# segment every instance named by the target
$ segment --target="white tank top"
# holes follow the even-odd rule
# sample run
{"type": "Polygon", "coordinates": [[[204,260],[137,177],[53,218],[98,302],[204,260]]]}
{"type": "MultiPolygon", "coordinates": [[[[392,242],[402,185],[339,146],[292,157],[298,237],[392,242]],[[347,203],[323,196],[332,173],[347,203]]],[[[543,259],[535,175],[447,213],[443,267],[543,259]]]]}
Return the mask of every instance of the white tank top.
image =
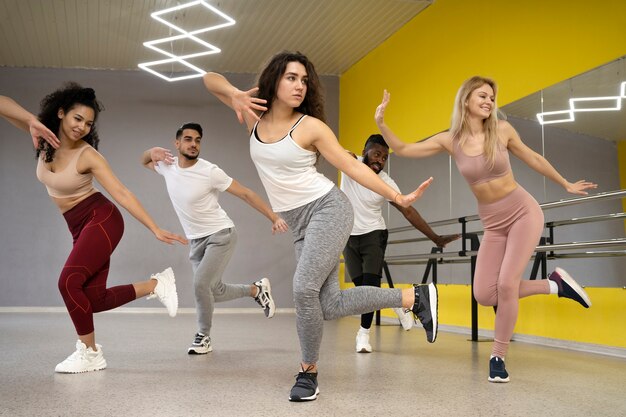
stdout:
{"type": "Polygon", "coordinates": [[[306,116],[302,116],[289,131],[285,137],[274,143],[264,143],[258,138],[257,131],[258,121],[252,130],[250,138],[250,154],[268,196],[272,209],[276,212],[288,211],[305,205],[321,197],[330,191],[335,184],[316,170],[315,165],[317,158],[317,153],[301,148],[293,139],[291,134],[306,116]]]}

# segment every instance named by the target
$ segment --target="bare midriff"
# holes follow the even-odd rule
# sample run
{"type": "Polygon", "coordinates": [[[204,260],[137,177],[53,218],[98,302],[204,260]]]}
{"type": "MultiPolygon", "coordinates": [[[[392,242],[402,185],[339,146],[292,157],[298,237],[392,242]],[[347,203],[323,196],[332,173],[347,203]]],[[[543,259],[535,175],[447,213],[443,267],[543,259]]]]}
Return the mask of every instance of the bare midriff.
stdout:
{"type": "Polygon", "coordinates": [[[478,203],[488,204],[499,200],[507,195],[516,189],[518,185],[514,178],[512,171],[509,171],[507,174],[489,181],[469,186],[477,199],[478,203]]]}

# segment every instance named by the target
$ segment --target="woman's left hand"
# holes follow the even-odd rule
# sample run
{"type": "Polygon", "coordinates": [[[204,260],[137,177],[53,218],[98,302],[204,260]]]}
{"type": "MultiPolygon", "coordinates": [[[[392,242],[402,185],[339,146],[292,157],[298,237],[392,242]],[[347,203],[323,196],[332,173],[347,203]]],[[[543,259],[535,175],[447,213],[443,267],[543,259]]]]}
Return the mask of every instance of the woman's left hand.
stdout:
{"type": "Polygon", "coordinates": [[[578,195],[588,195],[588,193],[584,190],[597,188],[597,184],[590,182],[585,181],[587,180],[581,180],[574,183],[568,182],[565,188],[567,192],[578,195]]]}
{"type": "Polygon", "coordinates": [[[397,194],[393,201],[397,204],[403,207],[408,207],[412,205],[415,201],[421,197],[425,190],[429,187],[433,180],[433,177],[430,178],[423,182],[416,190],[411,193],[407,195],[397,194]]]}

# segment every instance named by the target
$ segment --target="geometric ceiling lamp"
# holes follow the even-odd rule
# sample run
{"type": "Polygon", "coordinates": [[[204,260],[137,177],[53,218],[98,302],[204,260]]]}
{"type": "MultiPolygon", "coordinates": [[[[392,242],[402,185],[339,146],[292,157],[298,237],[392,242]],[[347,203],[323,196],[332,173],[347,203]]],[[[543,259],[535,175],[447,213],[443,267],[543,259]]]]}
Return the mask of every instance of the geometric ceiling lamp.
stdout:
{"type": "Polygon", "coordinates": [[[617,111],[621,110],[622,99],[626,99],[626,81],[621,83],[619,96],[573,98],[569,99],[569,110],[546,112],[536,114],[538,120],[541,125],[556,123],[570,122],[575,120],[574,113],[581,112],[612,111],[617,111]],[[569,117],[557,117],[563,114],[569,117]]]}
{"type": "Polygon", "coordinates": [[[179,34],[165,38],[144,42],[143,45],[167,57],[166,59],[137,64],[140,68],[158,77],[170,82],[200,77],[207,72],[188,62],[189,59],[213,54],[221,52],[219,48],[197,37],[196,35],[234,25],[236,23],[234,19],[202,0],[197,0],[191,2],[155,12],[151,14],[152,18],[166,25],[177,32],[179,34]],[[218,16],[219,23],[193,30],[187,30],[172,23],[171,19],[168,20],[165,15],[184,9],[188,9],[194,7],[200,10],[197,12],[203,11],[202,6],[211,13],[218,16]],[[189,40],[195,43],[201,51],[181,55],[177,55],[157,46],[164,43],[169,43],[183,40],[189,40]],[[152,68],[173,63],[177,63],[189,69],[192,73],[178,76],[168,75],[152,68]]]}

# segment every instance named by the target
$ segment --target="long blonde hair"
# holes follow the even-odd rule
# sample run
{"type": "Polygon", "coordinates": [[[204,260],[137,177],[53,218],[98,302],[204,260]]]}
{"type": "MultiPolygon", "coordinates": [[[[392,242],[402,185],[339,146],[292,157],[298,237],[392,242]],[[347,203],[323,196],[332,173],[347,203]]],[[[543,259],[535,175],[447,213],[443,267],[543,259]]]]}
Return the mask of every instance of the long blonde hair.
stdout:
{"type": "MultiPolygon", "coordinates": [[[[453,139],[459,139],[459,147],[464,144],[470,131],[468,120],[467,103],[472,92],[478,88],[486,84],[492,88],[494,93],[494,99],[497,97],[497,86],[495,81],[489,78],[478,76],[474,76],[463,83],[459,89],[456,96],[453,109],[450,132],[453,139]]],[[[494,106],[489,117],[484,120],[483,123],[485,137],[484,146],[484,151],[489,167],[492,168],[495,164],[497,145],[498,147],[497,122],[497,105],[495,99],[494,106]]]]}

